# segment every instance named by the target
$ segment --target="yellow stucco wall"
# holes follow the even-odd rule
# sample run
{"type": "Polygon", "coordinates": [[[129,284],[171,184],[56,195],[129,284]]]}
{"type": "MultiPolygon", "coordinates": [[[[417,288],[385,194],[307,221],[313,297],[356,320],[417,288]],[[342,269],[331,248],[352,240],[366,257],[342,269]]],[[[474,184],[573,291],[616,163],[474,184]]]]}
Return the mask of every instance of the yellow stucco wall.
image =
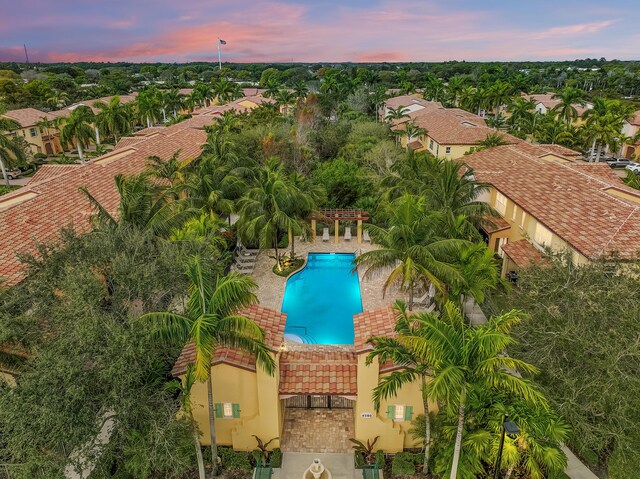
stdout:
{"type": "MultiPolygon", "coordinates": [[[[508,197],[506,197],[506,207],[503,212],[496,201],[497,191],[495,188],[491,187],[489,198],[489,205],[500,213],[503,219],[510,224],[509,230],[503,230],[490,235],[489,240],[489,248],[497,252],[497,239],[503,237],[508,238],[508,242],[514,242],[522,239],[526,239],[535,244],[536,231],[539,227],[548,229],[534,217],[515,203],[508,197]]],[[[549,230],[551,234],[551,241],[545,245],[555,252],[569,251],[573,258],[574,264],[586,264],[590,261],[586,257],[577,251],[568,243],[556,234],[549,230]]]]}
{"type": "MultiPolygon", "coordinates": [[[[222,445],[233,446],[234,449],[250,451],[256,448],[256,440],[252,437],[253,433],[265,441],[279,436],[282,422],[282,412],[278,395],[277,375],[270,376],[260,369],[256,372],[249,371],[225,364],[219,364],[212,367],[213,395],[214,403],[235,403],[240,405],[240,418],[215,418],[217,444],[222,445]]],[[[193,416],[200,429],[202,445],[210,445],[206,383],[195,383],[192,389],[193,416]]],[[[279,447],[279,441],[274,441],[270,447],[279,447]]]]}
{"type": "Polygon", "coordinates": [[[397,396],[381,403],[379,412],[375,411],[371,395],[372,390],[378,385],[379,369],[377,359],[369,366],[365,365],[366,354],[359,354],[358,359],[358,395],[354,411],[355,423],[355,434],[357,440],[365,441],[380,436],[375,448],[391,453],[403,451],[403,448],[420,447],[418,443],[412,439],[408,432],[411,426],[411,421],[397,421],[386,418],[387,405],[404,405],[413,407],[413,418],[424,413],[419,384],[406,385],[399,391],[397,396]],[[367,415],[372,414],[372,418],[364,418],[363,414],[367,415]]]}
{"type": "MultiPolygon", "coordinates": [[[[478,145],[441,145],[427,134],[419,137],[420,138],[412,138],[412,141],[418,140],[425,146],[417,151],[427,151],[429,152],[438,158],[453,160],[461,158],[469,151],[478,145]],[[450,148],[449,153],[447,153],[447,148],[450,148]],[[433,145],[431,145],[431,141],[433,141],[433,145]]],[[[407,139],[406,135],[401,137],[400,142],[403,148],[407,148],[407,139]]]]}
{"type": "MultiPolygon", "coordinates": [[[[40,130],[37,126],[32,126],[30,127],[22,128],[15,130],[16,136],[23,139],[28,143],[33,154],[40,153],[47,153],[46,147],[46,143],[51,144],[53,154],[62,152],[62,148],[58,136],[57,129],[50,128],[48,133],[54,136],[54,138],[45,141],[43,137],[43,134],[40,130]],[[33,131],[36,136],[31,136],[33,131]]],[[[13,132],[5,136],[11,137],[13,136],[13,132]]],[[[44,135],[48,135],[45,129],[44,135]]]]}

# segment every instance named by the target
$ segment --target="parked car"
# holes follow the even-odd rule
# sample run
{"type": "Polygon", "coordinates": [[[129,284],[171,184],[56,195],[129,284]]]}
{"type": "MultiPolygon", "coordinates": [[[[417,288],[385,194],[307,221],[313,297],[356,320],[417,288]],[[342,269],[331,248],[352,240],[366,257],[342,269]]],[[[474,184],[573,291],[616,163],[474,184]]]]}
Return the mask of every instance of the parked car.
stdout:
{"type": "Polygon", "coordinates": [[[633,163],[631,160],[623,158],[618,158],[620,159],[614,159],[610,161],[607,161],[607,164],[612,168],[624,168],[628,166],[633,163]]]}
{"type": "Polygon", "coordinates": [[[640,175],[640,165],[639,163],[631,162],[631,164],[627,165],[625,168],[626,170],[631,171],[631,172],[637,174],[635,175],[640,175]]]}
{"type": "Polygon", "coordinates": [[[12,170],[7,170],[7,178],[10,180],[16,179],[20,177],[21,177],[22,173],[20,169],[17,168],[12,170]]]}

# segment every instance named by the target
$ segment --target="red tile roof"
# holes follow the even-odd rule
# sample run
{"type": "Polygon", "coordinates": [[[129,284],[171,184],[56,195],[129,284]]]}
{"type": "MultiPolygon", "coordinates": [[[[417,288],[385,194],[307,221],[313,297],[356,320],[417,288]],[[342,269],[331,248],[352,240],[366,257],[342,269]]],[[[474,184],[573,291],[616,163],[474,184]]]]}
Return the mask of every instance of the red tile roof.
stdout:
{"type": "MultiPolygon", "coordinates": [[[[555,99],[552,97],[556,94],[552,93],[547,94],[540,94],[524,95],[526,98],[534,100],[535,103],[544,105],[549,111],[554,108],[560,103],[560,99],[555,99]]],[[[588,108],[584,106],[577,104],[573,104],[579,116],[581,116],[588,108]]]]}
{"type": "Polygon", "coordinates": [[[543,257],[540,251],[533,246],[530,242],[525,239],[522,239],[517,241],[508,243],[502,246],[503,252],[514,262],[516,266],[526,268],[532,263],[536,263],[542,261],[543,257]]]}
{"type": "Polygon", "coordinates": [[[371,347],[367,342],[368,339],[375,336],[394,336],[395,321],[393,309],[391,305],[387,305],[376,309],[363,312],[354,316],[354,347],[357,353],[369,351],[371,347]]]}
{"type": "Polygon", "coordinates": [[[417,150],[422,148],[425,146],[418,140],[414,140],[407,145],[410,149],[415,150],[417,150]]]}
{"type": "Polygon", "coordinates": [[[145,170],[148,157],[154,155],[167,160],[179,149],[181,160],[198,156],[206,139],[206,131],[191,127],[189,123],[183,122],[165,129],[163,134],[147,138],[130,148],[118,150],[68,170],[63,174],[51,177],[47,180],[33,183],[1,197],[0,204],[0,277],[4,277],[8,284],[14,284],[23,277],[22,267],[15,253],[34,252],[36,243],[57,241],[61,228],[72,224],[79,233],[88,231],[90,218],[93,212],[86,197],[78,191],[80,186],[86,186],[99,202],[112,212],[116,212],[118,204],[118,195],[113,178],[118,174],[134,175],[145,170]],[[118,158],[114,153],[123,154],[118,158]]]}
{"type": "Polygon", "coordinates": [[[392,108],[396,109],[400,107],[400,106],[407,107],[414,105],[420,105],[425,107],[434,106],[440,106],[439,103],[432,102],[413,95],[401,95],[387,99],[384,103],[387,108],[392,108]]]}
{"type": "Polygon", "coordinates": [[[547,161],[525,152],[519,145],[505,145],[478,152],[465,157],[464,162],[473,169],[475,175],[480,181],[489,183],[587,258],[594,259],[605,257],[613,253],[619,254],[621,259],[635,259],[640,251],[640,193],[624,185],[605,171],[606,165],[585,167],[575,163],[562,163],[547,161]],[[610,189],[629,195],[629,199],[613,195],[610,189]],[[638,198],[637,202],[631,198],[638,198]]]}
{"type": "Polygon", "coordinates": [[[34,126],[44,118],[51,120],[55,119],[55,115],[33,108],[24,108],[22,109],[9,110],[2,115],[15,121],[23,128],[34,126]]]}
{"type": "Polygon", "coordinates": [[[31,178],[28,183],[28,185],[33,185],[40,182],[45,181],[52,179],[61,175],[67,174],[75,170],[82,165],[76,164],[45,164],[40,167],[37,171],[31,178]]]}
{"type": "Polygon", "coordinates": [[[417,126],[426,130],[428,136],[443,146],[450,145],[475,145],[484,140],[491,135],[497,133],[503,136],[504,142],[515,143],[522,141],[510,135],[496,130],[487,126],[484,119],[474,114],[458,108],[445,108],[432,102],[428,107],[409,113],[408,117],[393,122],[392,129],[404,129],[404,124],[411,121],[417,126]]]}
{"type": "Polygon", "coordinates": [[[128,137],[124,137],[120,138],[114,148],[114,150],[131,147],[132,146],[143,141],[143,138],[132,136],[126,136],[128,137]]]}
{"type": "Polygon", "coordinates": [[[355,352],[349,351],[340,352],[336,351],[292,351],[282,353],[280,360],[280,379],[279,390],[280,394],[322,394],[357,395],[357,357],[355,352]]]}
{"type": "Polygon", "coordinates": [[[538,146],[547,150],[551,153],[559,155],[565,157],[569,158],[574,157],[581,157],[582,153],[579,152],[558,144],[539,144],[538,146]]]}
{"type": "Polygon", "coordinates": [[[506,220],[500,216],[485,216],[482,223],[482,228],[489,234],[509,228],[510,224],[506,220]]]}
{"type": "MultiPolygon", "coordinates": [[[[284,341],[284,332],[286,321],[286,314],[258,305],[253,305],[239,312],[253,321],[265,331],[265,343],[276,351],[284,341]]],[[[212,364],[223,363],[250,370],[256,370],[256,362],[254,358],[247,353],[233,349],[223,348],[219,348],[212,359],[212,364]]],[[[178,376],[186,371],[187,365],[192,364],[195,360],[195,348],[192,342],[184,347],[173,368],[172,373],[174,376],[178,376]]]]}
{"type": "Polygon", "coordinates": [[[635,126],[640,126],[640,110],[636,111],[631,119],[629,119],[628,123],[635,126]]]}

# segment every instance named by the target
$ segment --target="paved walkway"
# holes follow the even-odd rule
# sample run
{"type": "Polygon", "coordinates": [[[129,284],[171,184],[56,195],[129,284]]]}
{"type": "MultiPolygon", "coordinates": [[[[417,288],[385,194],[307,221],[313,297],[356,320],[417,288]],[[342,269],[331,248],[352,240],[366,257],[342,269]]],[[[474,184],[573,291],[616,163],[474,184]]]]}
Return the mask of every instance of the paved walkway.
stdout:
{"type": "Polygon", "coordinates": [[[353,409],[302,409],[288,408],[285,413],[281,445],[282,452],[346,453],[353,450],[349,438],[355,437],[353,409]]]}
{"type": "Polygon", "coordinates": [[[322,463],[331,473],[333,479],[354,479],[355,474],[354,459],[353,453],[302,453],[284,452],[282,466],[278,479],[302,479],[305,472],[317,457],[322,463]]]}

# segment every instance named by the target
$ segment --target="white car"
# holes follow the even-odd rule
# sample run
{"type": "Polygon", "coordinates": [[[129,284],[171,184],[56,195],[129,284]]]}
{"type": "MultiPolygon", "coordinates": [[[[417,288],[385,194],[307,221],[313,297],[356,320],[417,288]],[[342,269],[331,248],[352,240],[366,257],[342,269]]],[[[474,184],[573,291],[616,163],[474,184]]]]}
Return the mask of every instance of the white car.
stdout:
{"type": "Polygon", "coordinates": [[[637,175],[640,175],[640,164],[638,163],[631,163],[631,164],[625,167],[625,169],[634,173],[637,175]]]}

